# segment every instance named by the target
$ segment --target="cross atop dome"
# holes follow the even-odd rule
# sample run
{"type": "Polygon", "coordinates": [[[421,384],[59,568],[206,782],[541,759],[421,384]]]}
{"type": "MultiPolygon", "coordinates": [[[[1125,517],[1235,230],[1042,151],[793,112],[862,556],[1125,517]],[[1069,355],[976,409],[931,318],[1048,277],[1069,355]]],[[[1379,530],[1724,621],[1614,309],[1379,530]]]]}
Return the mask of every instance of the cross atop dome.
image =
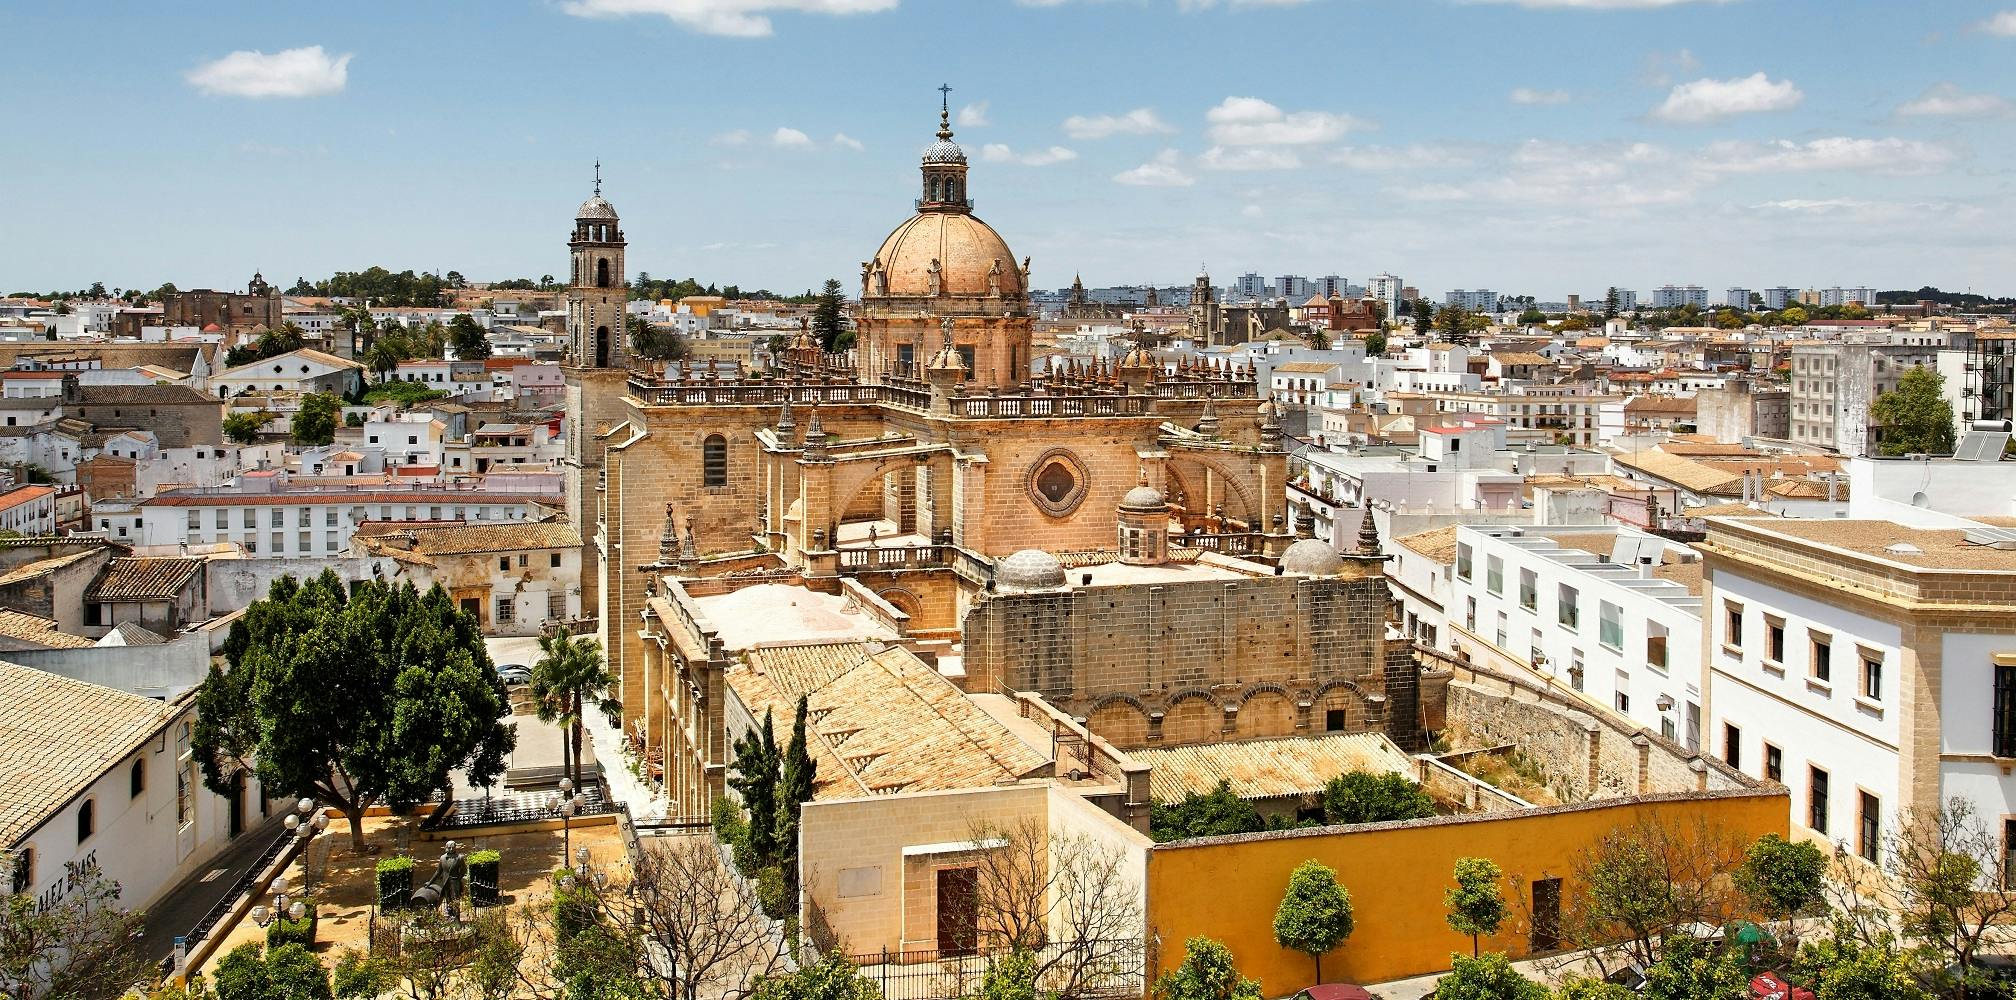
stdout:
{"type": "Polygon", "coordinates": [[[963,149],[953,141],[949,115],[949,94],[952,88],[947,84],[938,88],[941,93],[941,116],[936,141],[922,152],[924,180],[922,196],[917,203],[920,210],[965,212],[971,210],[971,202],[965,197],[967,157],[963,149]]]}
{"type": "Polygon", "coordinates": [[[942,84],[939,88],[941,95],[941,118],[940,127],[937,135],[940,140],[949,141],[953,135],[949,121],[949,94],[953,89],[947,84],[942,84]]]}

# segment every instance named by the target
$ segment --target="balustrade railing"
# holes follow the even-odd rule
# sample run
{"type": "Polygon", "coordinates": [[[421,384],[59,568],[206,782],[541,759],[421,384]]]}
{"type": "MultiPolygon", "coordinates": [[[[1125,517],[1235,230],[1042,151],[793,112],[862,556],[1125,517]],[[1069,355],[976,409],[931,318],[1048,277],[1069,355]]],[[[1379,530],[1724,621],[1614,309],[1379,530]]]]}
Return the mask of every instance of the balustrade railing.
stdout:
{"type": "Polygon", "coordinates": [[[943,566],[945,562],[942,546],[932,545],[857,548],[843,548],[839,550],[840,565],[843,570],[876,570],[943,566]]]}

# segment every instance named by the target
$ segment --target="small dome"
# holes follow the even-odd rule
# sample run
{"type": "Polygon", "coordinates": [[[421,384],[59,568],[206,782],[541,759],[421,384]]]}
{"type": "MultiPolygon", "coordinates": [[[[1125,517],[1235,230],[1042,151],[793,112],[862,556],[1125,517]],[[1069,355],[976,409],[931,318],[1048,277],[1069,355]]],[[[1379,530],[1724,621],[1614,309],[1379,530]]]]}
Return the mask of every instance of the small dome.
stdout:
{"type": "Polygon", "coordinates": [[[996,564],[996,581],[999,588],[1014,590],[1036,590],[1060,587],[1065,584],[1065,572],[1060,562],[1052,555],[1041,550],[1028,549],[1014,552],[996,564]]]}
{"type": "Polygon", "coordinates": [[[1286,573],[1320,576],[1334,575],[1342,566],[1342,558],[1334,547],[1317,539],[1305,539],[1296,542],[1285,550],[1280,560],[1280,564],[1286,573]]]}
{"type": "Polygon", "coordinates": [[[1021,270],[1005,240],[990,226],[970,214],[932,211],[915,214],[892,232],[872,256],[885,269],[887,293],[892,297],[928,297],[930,293],[930,270],[933,259],[939,262],[941,289],[946,296],[986,297],[995,283],[1006,298],[1024,294],[1021,270]]]}
{"type": "Polygon", "coordinates": [[[1122,509],[1147,512],[1161,512],[1168,508],[1163,494],[1151,486],[1144,484],[1136,487],[1126,494],[1121,503],[1122,509]]]}
{"type": "Polygon", "coordinates": [[[583,202],[577,211],[576,220],[595,220],[618,221],[618,216],[613,206],[598,194],[583,202]]]}
{"type": "Polygon", "coordinates": [[[966,155],[962,147],[948,139],[942,139],[925,148],[922,154],[922,163],[952,163],[963,164],[967,162],[966,155]]]}

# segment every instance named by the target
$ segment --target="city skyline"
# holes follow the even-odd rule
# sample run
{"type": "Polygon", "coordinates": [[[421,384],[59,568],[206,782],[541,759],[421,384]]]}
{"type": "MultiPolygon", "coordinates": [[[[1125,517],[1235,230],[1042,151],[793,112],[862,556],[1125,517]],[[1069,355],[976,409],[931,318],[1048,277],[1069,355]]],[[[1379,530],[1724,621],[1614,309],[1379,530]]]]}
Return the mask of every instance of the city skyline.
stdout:
{"type": "Polygon", "coordinates": [[[559,267],[564,219],[604,162],[605,192],[624,214],[633,271],[788,292],[853,275],[872,238],[906,211],[917,151],[931,139],[940,82],[950,82],[958,141],[971,152],[977,211],[1033,262],[1036,287],[1185,282],[1203,259],[1221,286],[1242,272],[1401,276],[1426,295],[1479,286],[1546,299],[1657,285],[1941,288],[1994,293],[2016,256],[1993,226],[2010,206],[2007,53],[2016,50],[2016,11],[1974,1],[1926,8],[1903,39],[1870,31],[1787,45],[1814,24],[1895,21],[1896,5],[1684,0],[1478,0],[1466,3],[954,3],[925,0],[577,0],[406,14],[368,5],[335,17],[246,6],[109,19],[69,10],[0,13],[16,37],[91,38],[89,47],[36,46],[0,70],[0,84],[61,138],[2,167],[20,240],[0,249],[0,281],[9,291],[107,285],[237,287],[255,267],[280,284],[368,266],[460,272],[476,280],[539,276],[559,267]],[[1272,48],[1263,74],[1248,57],[1255,44],[1272,48]],[[1331,40],[1347,29],[1367,44],[1339,49],[1331,40]],[[1046,73],[1025,72],[1040,48],[1046,73]]]}

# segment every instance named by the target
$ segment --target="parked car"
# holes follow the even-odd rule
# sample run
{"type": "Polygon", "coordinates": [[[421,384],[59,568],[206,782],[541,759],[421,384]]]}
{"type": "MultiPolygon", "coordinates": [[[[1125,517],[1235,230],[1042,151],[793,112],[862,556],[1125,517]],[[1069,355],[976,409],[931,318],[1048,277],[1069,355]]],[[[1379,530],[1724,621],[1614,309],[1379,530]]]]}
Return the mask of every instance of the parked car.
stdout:
{"type": "Polygon", "coordinates": [[[531,680],[531,670],[524,664],[504,664],[496,667],[498,675],[507,686],[519,686],[529,684],[531,680]]]}
{"type": "Polygon", "coordinates": [[[1294,996],[1293,1000],[1377,1000],[1374,996],[1362,987],[1346,984],[1319,984],[1302,989],[1294,996]]]}

